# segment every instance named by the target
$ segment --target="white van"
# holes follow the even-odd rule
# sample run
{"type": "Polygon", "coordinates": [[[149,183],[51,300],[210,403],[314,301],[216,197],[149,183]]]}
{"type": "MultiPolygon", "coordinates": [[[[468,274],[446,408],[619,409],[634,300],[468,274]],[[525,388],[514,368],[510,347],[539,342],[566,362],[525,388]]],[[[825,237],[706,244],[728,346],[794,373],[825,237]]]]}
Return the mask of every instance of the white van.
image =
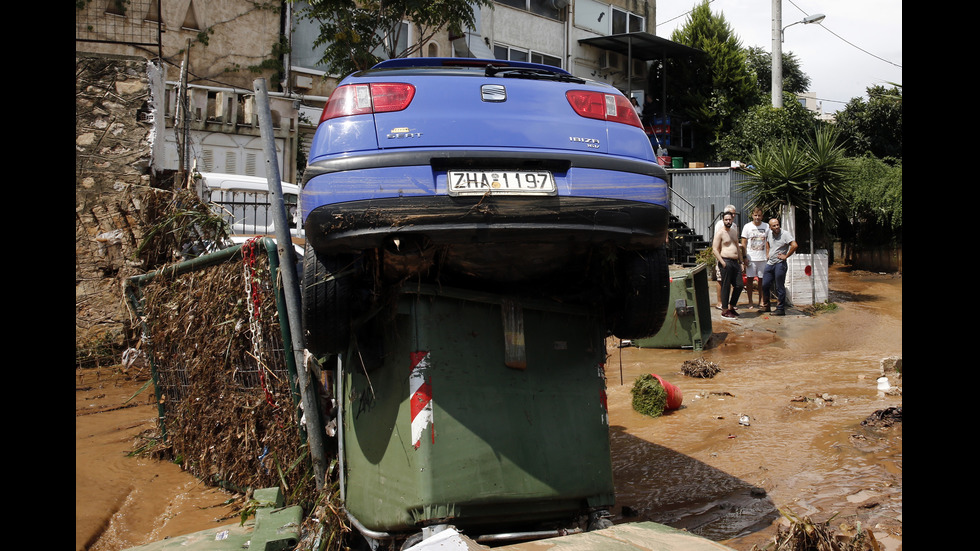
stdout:
{"type": "MultiPolygon", "coordinates": [[[[232,237],[261,235],[275,237],[274,213],[266,178],[224,173],[202,172],[195,172],[194,177],[199,197],[211,205],[214,212],[220,215],[228,222],[232,237]]],[[[301,216],[299,210],[299,201],[300,187],[295,184],[282,182],[281,186],[291,233],[294,241],[304,238],[305,234],[301,224],[301,216]]]]}

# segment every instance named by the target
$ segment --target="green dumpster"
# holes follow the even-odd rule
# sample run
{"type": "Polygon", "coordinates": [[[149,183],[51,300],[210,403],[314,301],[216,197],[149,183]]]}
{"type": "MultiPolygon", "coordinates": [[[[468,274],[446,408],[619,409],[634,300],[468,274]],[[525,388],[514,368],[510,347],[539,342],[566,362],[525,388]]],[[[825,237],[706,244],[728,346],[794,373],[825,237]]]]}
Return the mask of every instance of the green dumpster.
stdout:
{"type": "Polygon", "coordinates": [[[690,348],[701,351],[712,333],[711,310],[708,288],[706,265],[701,264],[693,269],[670,270],[670,295],[667,316],[659,332],[650,337],[633,341],[635,345],[641,348],[690,348]]]}
{"type": "Polygon", "coordinates": [[[377,538],[417,532],[424,526],[448,523],[472,533],[498,532],[517,526],[561,520],[613,506],[614,497],[603,367],[605,355],[603,328],[587,311],[544,301],[515,300],[467,291],[414,285],[399,295],[396,313],[385,323],[383,361],[367,370],[348,360],[341,371],[341,437],[343,468],[342,492],[347,512],[362,533],[377,538]]]}

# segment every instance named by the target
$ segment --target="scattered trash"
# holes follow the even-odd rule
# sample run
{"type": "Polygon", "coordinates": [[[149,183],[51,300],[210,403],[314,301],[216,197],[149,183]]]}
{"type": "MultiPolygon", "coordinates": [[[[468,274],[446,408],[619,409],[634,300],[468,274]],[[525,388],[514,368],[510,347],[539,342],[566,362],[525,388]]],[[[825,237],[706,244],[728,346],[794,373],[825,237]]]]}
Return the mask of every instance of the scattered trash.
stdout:
{"type": "Polygon", "coordinates": [[[710,362],[701,357],[696,360],[688,360],[684,362],[681,369],[682,373],[688,376],[702,378],[712,378],[721,370],[716,363],[710,362]]]}
{"type": "Polygon", "coordinates": [[[680,407],[683,397],[679,388],[654,374],[647,374],[637,378],[631,391],[633,409],[639,413],[653,417],[658,417],[666,410],[672,410],[680,407]]]}
{"type": "Polygon", "coordinates": [[[762,546],[754,545],[749,551],[881,551],[883,548],[870,529],[862,527],[860,523],[853,527],[844,523],[839,526],[840,533],[830,525],[833,517],[822,523],[816,523],[808,517],[801,518],[790,512],[779,511],[790,522],[788,527],[779,527],[778,532],[773,541],[762,546]]]}
{"type": "Polygon", "coordinates": [[[130,347],[123,351],[121,360],[122,370],[125,372],[135,366],[141,369],[145,368],[147,365],[147,360],[143,351],[137,348],[130,347]]]}
{"type": "Polygon", "coordinates": [[[739,425],[746,426],[750,426],[750,417],[747,415],[743,414],[739,416],[739,425]]]}
{"type": "Polygon", "coordinates": [[[895,356],[882,358],[880,362],[881,374],[886,375],[890,373],[896,373],[900,378],[902,374],[902,358],[895,356]]]}
{"type": "Polygon", "coordinates": [[[877,389],[881,391],[886,391],[890,389],[890,384],[888,378],[884,376],[877,378],[877,389]]]}
{"type": "Polygon", "coordinates": [[[902,407],[890,407],[881,410],[877,410],[867,418],[861,422],[861,426],[867,426],[885,428],[902,422],[902,407]]]}

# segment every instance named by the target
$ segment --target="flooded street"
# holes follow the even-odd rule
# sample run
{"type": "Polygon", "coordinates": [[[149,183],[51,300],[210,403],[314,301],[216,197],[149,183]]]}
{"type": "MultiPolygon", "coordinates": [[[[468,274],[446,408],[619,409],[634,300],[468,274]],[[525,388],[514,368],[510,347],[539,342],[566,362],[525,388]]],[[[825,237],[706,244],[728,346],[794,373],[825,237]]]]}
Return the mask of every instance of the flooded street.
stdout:
{"type": "MultiPolygon", "coordinates": [[[[889,275],[863,274],[859,276],[832,269],[830,289],[838,310],[807,318],[791,308],[782,319],[742,308],[740,321],[723,320],[713,309],[713,341],[706,351],[619,348],[611,341],[607,371],[612,450],[617,496],[617,521],[650,520],[690,530],[743,551],[773,538],[779,508],[821,523],[836,514],[832,527],[844,522],[870,528],[889,551],[901,549],[902,515],[902,423],[875,432],[860,423],[877,410],[902,405],[901,395],[879,393],[877,386],[881,358],[902,355],[902,280],[889,275]],[[683,408],[653,420],[632,410],[630,388],[636,376],[654,372],[683,390],[683,408]],[[721,372],[712,379],[691,378],[680,373],[684,361],[701,357],[720,366],[721,372]],[[740,416],[748,416],[748,425],[740,424],[740,416]]],[[[892,386],[902,386],[894,372],[889,377],[892,386]]]]}
{"type": "MultiPolygon", "coordinates": [[[[610,338],[606,368],[612,455],[617,503],[613,511],[616,523],[649,520],[687,529],[742,551],[773,539],[781,509],[822,523],[836,514],[831,526],[846,524],[870,528],[888,551],[901,551],[902,524],[902,423],[880,430],[860,424],[877,410],[903,405],[900,392],[882,393],[876,388],[882,358],[902,356],[902,279],[888,275],[849,272],[832,266],[830,278],[831,299],[839,308],[809,318],[792,307],[782,319],[746,309],[744,293],[740,320],[723,320],[712,307],[713,338],[705,351],[622,348],[610,338]],[[632,411],[630,389],[635,379],[646,373],[656,373],[683,390],[683,407],[656,419],[632,411]],[[683,362],[703,357],[722,369],[713,379],[696,379],[681,374],[683,362]]],[[[149,389],[127,404],[147,378],[122,378],[105,369],[76,371],[76,549],[113,551],[235,522],[238,506],[232,493],[208,487],[172,463],[126,457],[139,433],[155,427],[156,408],[149,389]]],[[[891,386],[901,387],[901,378],[890,373],[891,386]]],[[[714,281],[708,296],[715,297],[714,281]]]]}
{"type": "Polygon", "coordinates": [[[207,486],[172,463],[128,456],[139,434],[156,427],[157,408],[152,398],[152,388],[142,392],[137,399],[125,404],[146,382],[145,375],[134,381],[114,376],[111,369],[76,370],[76,550],[115,551],[232,522],[238,508],[223,504],[235,494],[207,486]]]}

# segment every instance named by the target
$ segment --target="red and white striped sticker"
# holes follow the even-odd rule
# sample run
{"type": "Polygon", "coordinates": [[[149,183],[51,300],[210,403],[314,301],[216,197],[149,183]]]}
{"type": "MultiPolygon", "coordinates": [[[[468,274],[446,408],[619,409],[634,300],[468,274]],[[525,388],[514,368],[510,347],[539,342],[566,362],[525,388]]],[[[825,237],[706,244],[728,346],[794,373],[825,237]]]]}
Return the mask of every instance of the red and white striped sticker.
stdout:
{"type": "MultiPolygon", "coordinates": [[[[411,353],[410,396],[411,428],[411,436],[414,449],[420,448],[422,434],[426,427],[433,423],[432,391],[431,380],[426,381],[429,365],[429,351],[417,351],[411,353]]],[[[433,428],[432,433],[433,444],[435,437],[433,428]]]]}

